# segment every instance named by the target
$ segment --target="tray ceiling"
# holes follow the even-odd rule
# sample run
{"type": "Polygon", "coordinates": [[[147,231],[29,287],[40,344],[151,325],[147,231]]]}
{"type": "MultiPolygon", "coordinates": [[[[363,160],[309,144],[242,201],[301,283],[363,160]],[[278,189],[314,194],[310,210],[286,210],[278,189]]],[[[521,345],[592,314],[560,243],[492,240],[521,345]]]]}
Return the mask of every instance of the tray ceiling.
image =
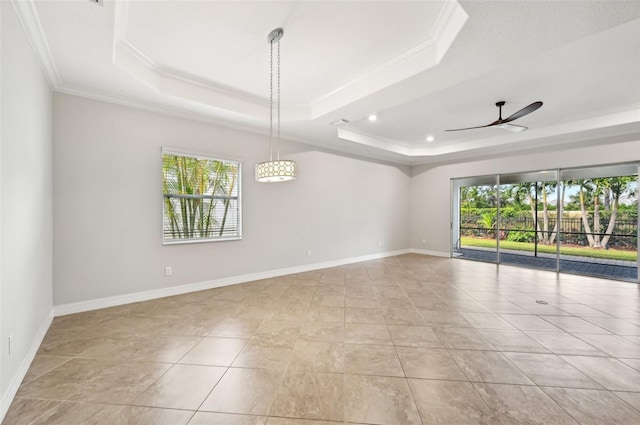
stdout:
{"type": "Polygon", "coordinates": [[[286,33],[281,41],[282,63],[283,137],[327,149],[402,164],[434,163],[553,146],[566,146],[640,139],[640,2],[634,1],[398,1],[105,1],[102,7],[86,0],[64,1],[27,1],[13,2],[55,90],[208,121],[261,133],[268,129],[268,86],[269,48],[265,35],[278,26],[286,33]],[[498,118],[494,102],[505,99],[505,116],[539,99],[545,106],[516,123],[530,128],[518,135],[495,128],[448,134],[445,129],[486,124],[498,118]],[[329,124],[339,119],[350,121],[338,127],[329,124]],[[365,118],[374,112],[379,118],[373,123],[365,118]],[[436,139],[430,143],[424,139],[430,135],[436,139]]]}

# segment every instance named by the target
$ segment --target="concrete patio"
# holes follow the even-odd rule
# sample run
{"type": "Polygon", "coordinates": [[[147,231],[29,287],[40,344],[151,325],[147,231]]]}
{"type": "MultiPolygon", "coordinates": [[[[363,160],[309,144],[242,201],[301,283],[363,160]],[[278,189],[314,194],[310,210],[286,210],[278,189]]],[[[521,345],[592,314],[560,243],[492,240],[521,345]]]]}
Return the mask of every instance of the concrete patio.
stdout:
{"type": "MultiPolygon", "coordinates": [[[[638,278],[637,269],[637,262],[562,255],[560,255],[560,271],[615,279],[636,282],[638,278]]],[[[512,250],[500,250],[500,263],[505,264],[522,266],[539,269],[556,270],[556,255],[550,254],[538,253],[536,257],[532,252],[528,252],[512,250]]],[[[457,251],[457,258],[461,258],[481,261],[496,262],[496,251],[487,248],[463,247],[457,251]]]]}

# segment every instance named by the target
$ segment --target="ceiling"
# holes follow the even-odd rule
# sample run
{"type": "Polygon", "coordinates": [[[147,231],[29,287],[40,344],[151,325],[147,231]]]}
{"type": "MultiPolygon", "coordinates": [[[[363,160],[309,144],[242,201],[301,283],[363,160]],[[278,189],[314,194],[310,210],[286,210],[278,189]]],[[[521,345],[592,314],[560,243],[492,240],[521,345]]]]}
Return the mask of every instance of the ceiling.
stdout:
{"type": "Polygon", "coordinates": [[[408,165],[447,162],[520,151],[640,139],[640,3],[636,1],[465,1],[443,0],[411,1],[164,1],[104,0],[102,5],[87,0],[14,2],[54,90],[216,123],[259,133],[269,132],[269,47],[266,34],[278,27],[282,27],[282,138],[367,158],[408,165]],[[488,124],[499,117],[495,102],[504,99],[503,118],[535,101],[544,101],[544,107],[514,123],[530,128],[523,133],[511,133],[495,127],[461,132],[444,132],[448,129],[488,124]],[[338,126],[330,124],[342,118],[348,123],[338,126]],[[378,115],[374,123],[366,118],[371,114],[378,115]]]}

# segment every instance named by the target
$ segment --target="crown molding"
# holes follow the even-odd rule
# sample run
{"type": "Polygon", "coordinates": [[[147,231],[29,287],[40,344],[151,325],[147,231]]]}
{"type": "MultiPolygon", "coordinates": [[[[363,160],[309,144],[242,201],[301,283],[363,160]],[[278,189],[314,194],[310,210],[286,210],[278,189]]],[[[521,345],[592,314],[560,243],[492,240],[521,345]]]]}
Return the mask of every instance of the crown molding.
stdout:
{"type": "MultiPolygon", "coordinates": [[[[214,118],[210,115],[200,113],[186,109],[168,106],[164,104],[158,104],[143,100],[136,100],[124,95],[112,93],[100,92],[92,89],[76,87],[65,84],[57,88],[54,92],[62,94],[84,98],[126,107],[177,118],[204,123],[231,130],[238,131],[268,138],[269,134],[268,128],[264,126],[247,124],[241,124],[228,120],[214,118]]],[[[321,150],[341,154],[345,154],[345,152],[337,152],[320,144],[311,142],[307,139],[282,134],[281,141],[286,142],[298,143],[307,146],[314,146],[321,150]]],[[[407,165],[407,162],[397,161],[389,161],[395,165],[407,165]]]]}
{"type": "Polygon", "coordinates": [[[635,103],[630,105],[612,110],[603,111],[596,116],[582,116],[566,122],[534,128],[522,133],[505,133],[496,136],[495,130],[485,129],[478,132],[479,137],[468,141],[421,148],[410,148],[399,145],[396,141],[374,136],[355,130],[342,127],[337,127],[337,136],[341,139],[375,148],[381,149],[411,158],[420,158],[438,161],[452,155],[461,155],[470,157],[491,149],[505,149],[515,152],[529,149],[534,141],[539,147],[551,145],[569,144],[595,137],[599,138],[638,134],[634,127],[640,127],[640,104],[635,103]]]}
{"type": "Polygon", "coordinates": [[[456,0],[447,0],[444,5],[431,33],[431,38],[436,41],[436,59],[439,64],[448,50],[455,40],[457,36],[469,17],[465,10],[460,6],[456,0]]]}
{"type": "Polygon", "coordinates": [[[438,65],[468,19],[468,15],[456,0],[446,0],[430,33],[430,38],[419,45],[415,46],[369,70],[342,86],[337,88],[312,102],[311,105],[312,119],[318,118],[405,80],[438,65]]]}
{"type": "MultiPolygon", "coordinates": [[[[455,38],[469,17],[456,0],[446,0],[434,26],[431,39],[402,53],[307,105],[283,105],[283,115],[287,117],[287,121],[313,120],[436,65],[455,38]]],[[[126,40],[126,28],[129,0],[115,2],[113,58],[115,64],[158,92],[226,110],[261,119],[267,115],[269,106],[266,99],[200,78],[159,64],[126,40]]],[[[39,19],[34,0],[10,0],[13,5],[51,88],[56,91],[175,115],[173,109],[150,104],[146,107],[137,101],[114,95],[98,94],[94,91],[67,86],[61,79],[39,19]]],[[[187,113],[188,118],[202,120],[197,114],[187,113]]],[[[221,120],[204,119],[208,122],[224,125],[221,120]]]]}
{"type": "Polygon", "coordinates": [[[210,124],[225,128],[268,137],[268,130],[260,126],[252,126],[248,124],[238,124],[228,120],[219,119],[213,118],[209,115],[195,112],[180,108],[171,107],[164,104],[158,104],[143,100],[136,100],[126,96],[113,93],[101,92],[91,89],[72,86],[65,84],[61,84],[55,91],[55,92],[118,105],[164,115],[210,124]]]}
{"type": "MultiPolygon", "coordinates": [[[[269,103],[267,99],[226,86],[214,83],[205,79],[156,63],[127,40],[114,40],[113,60],[114,64],[159,93],[177,97],[252,117],[262,118],[269,115],[269,103]]],[[[307,120],[310,115],[308,105],[283,105],[282,110],[288,121],[307,120]]]]}
{"type": "MultiPolygon", "coordinates": [[[[126,28],[128,15],[129,1],[124,0],[115,3],[113,55],[113,63],[158,92],[245,115],[260,118],[267,116],[269,112],[269,103],[267,99],[184,72],[158,63],[147,55],[126,39],[126,28]]],[[[282,105],[283,113],[288,121],[305,120],[310,118],[309,105],[282,105]]]]}
{"type": "MultiPolygon", "coordinates": [[[[378,65],[360,74],[345,84],[306,104],[283,104],[282,109],[287,121],[314,120],[380,91],[439,64],[442,58],[468,19],[468,16],[457,0],[446,0],[436,20],[429,39],[378,65]]],[[[139,49],[126,38],[130,0],[123,0],[115,3],[113,55],[113,63],[158,92],[249,116],[262,118],[267,114],[269,105],[267,99],[172,68],[157,62],[139,49]]]]}
{"type": "Polygon", "coordinates": [[[10,0],[24,29],[28,39],[35,53],[39,63],[51,88],[55,90],[59,88],[62,83],[47,41],[33,0],[10,0]]]}
{"type": "Polygon", "coordinates": [[[342,127],[337,127],[337,135],[340,139],[365,145],[371,147],[402,155],[409,157],[412,156],[412,149],[400,145],[391,140],[386,139],[342,127]]]}

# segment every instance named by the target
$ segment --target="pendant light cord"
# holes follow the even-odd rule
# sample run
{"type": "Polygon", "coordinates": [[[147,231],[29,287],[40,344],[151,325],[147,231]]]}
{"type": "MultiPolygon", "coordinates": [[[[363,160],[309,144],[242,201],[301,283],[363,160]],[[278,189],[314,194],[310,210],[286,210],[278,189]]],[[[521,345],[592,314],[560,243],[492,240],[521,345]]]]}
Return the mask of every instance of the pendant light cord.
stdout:
{"type": "MultiPolygon", "coordinates": [[[[273,125],[274,121],[273,93],[274,78],[273,73],[273,42],[270,42],[270,136],[269,134],[270,142],[270,161],[273,162],[273,125]]],[[[281,106],[280,97],[280,41],[278,37],[277,44],[277,98],[276,102],[277,106],[277,122],[276,143],[277,161],[280,160],[279,150],[281,106]]]]}
{"type": "Polygon", "coordinates": [[[278,38],[277,47],[277,109],[277,137],[276,141],[277,155],[277,159],[279,162],[280,158],[279,146],[280,142],[280,126],[281,108],[280,85],[280,77],[281,73],[280,60],[280,38],[278,38]]]}
{"type": "Polygon", "coordinates": [[[273,42],[270,42],[270,131],[269,135],[270,147],[270,162],[274,161],[273,160],[273,42]]]}

